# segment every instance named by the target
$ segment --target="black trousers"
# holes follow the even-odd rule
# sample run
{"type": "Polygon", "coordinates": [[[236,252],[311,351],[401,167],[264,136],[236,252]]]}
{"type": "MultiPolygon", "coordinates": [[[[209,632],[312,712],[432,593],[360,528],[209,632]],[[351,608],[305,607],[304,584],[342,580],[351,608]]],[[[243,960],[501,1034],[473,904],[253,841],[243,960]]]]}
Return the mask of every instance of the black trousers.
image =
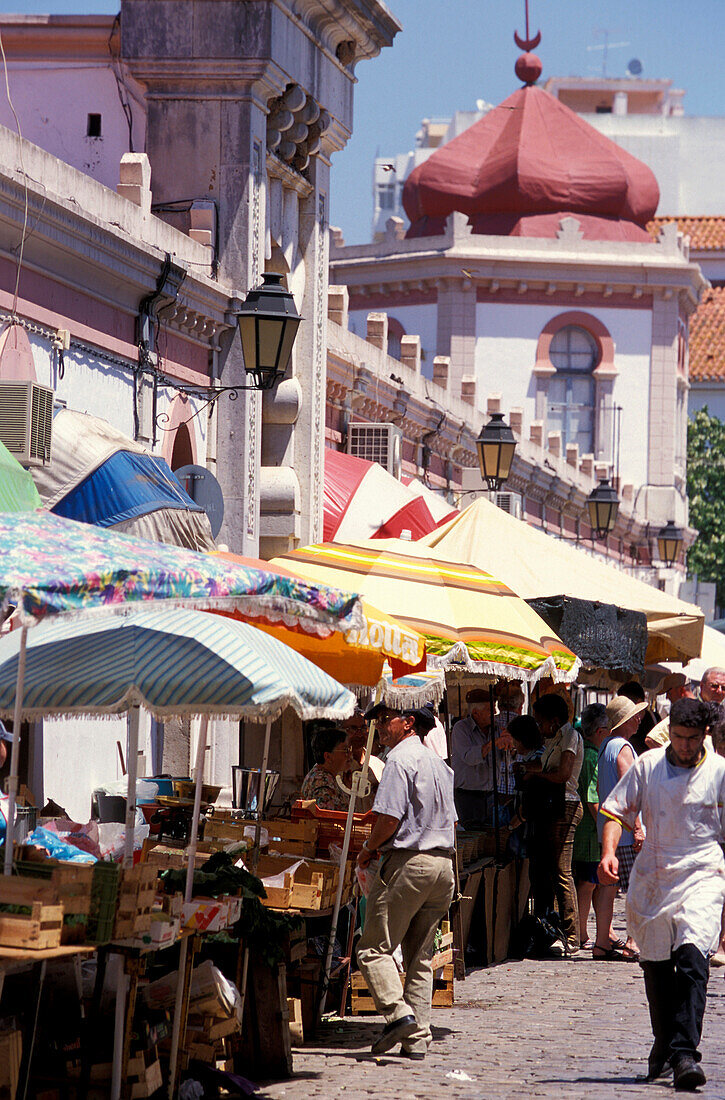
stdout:
{"type": "Polygon", "coordinates": [[[669,1058],[676,1060],[679,1055],[688,1055],[700,1061],[698,1049],[701,1039],[709,973],[709,961],[694,945],[686,944],[674,951],[669,960],[657,962],[641,961],[654,1039],[649,1061],[664,1061],[669,1058]]]}
{"type": "Polygon", "coordinates": [[[454,799],[459,822],[464,829],[493,823],[493,791],[488,791],[459,788],[455,788],[454,793],[454,799]]]}

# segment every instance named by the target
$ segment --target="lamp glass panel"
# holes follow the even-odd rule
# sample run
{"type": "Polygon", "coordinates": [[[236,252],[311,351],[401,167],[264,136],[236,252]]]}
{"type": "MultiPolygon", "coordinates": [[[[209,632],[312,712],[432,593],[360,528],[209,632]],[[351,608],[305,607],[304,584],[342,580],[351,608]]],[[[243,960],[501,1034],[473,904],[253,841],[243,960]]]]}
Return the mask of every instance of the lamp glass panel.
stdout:
{"type": "Polygon", "coordinates": [[[516,442],[504,442],[500,444],[499,476],[502,480],[506,480],[509,475],[516,447],[516,442]]]}
{"type": "Polygon", "coordinates": [[[680,539],[672,538],[658,538],[658,545],[660,560],[668,564],[674,564],[678,557],[681,543],[680,539]]]}
{"type": "Polygon", "coordinates": [[[285,326],[280,353],[278,367],[278,371],[285,372],[289,363],[293,346],[300,323],[300,318],[287,318],[285,324],[285,326]]]}
{"type": "Polygon", "coordinates": [[[257,369],[278,369],[280,365],[280,354],[285,325],[285,318],[273,319],[258,317],[256,321],[258,332],[258,356],[257,369]]]}
{"type": "Polygon", "coordinates": [[[256,370],[258,365],[257,360],[256,335],[256,318],[252,315],[241,316],[239,320],[239,326],[245,369],[250,372],[256,370]]]}

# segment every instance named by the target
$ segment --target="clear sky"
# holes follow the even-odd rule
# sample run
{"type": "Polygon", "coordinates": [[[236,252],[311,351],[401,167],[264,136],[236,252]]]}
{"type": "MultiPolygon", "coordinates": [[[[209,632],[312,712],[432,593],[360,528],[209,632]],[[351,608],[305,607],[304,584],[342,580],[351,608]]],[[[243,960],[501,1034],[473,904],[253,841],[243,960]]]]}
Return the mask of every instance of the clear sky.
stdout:
{"type": "MultiPolygon", "coordinates": [[[[333,157],[331,221],[342,228],[348,242],[367,241],[370,236],[372,164],[375,154],[389,155],[411,149],[422,117],[447,117],[457,109],[473,109],[478,98],[498,103],[519,86],[512,69],[519,51],[512,40],[514,30],[524,33],[524,0],[386,0],[403,27],[392,46],[375,59],[358,64],[356,72],[354,134],[346,149],[333,157]]],[[[694,115],[717,115],[725,111],[725,66],[722,59],[722,43],[725,36],[725,0],[596,0],[530,0],[531,28],[543,32],[538,52],[544,65],[543,79],[553,75],[587,75],[602,71],[602,51],[586,49],[603,44],[606,31],[612,44],[608,55],[607,76],[624,75],[628,62],[636,56],[642,63],[644,76],[672,79],[675,86],[686,89],[685,112],[694,115]]],[[[111,0],[0,0],[0,11],[49,12],[116,12],[120,4],[111,0]]]]}

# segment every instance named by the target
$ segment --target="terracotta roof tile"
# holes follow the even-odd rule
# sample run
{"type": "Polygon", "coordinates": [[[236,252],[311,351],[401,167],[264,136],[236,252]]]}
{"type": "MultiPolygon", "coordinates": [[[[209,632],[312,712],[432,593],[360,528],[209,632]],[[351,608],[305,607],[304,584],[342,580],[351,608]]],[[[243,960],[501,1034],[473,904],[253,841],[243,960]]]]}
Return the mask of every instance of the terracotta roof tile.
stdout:
{"type": "Polygon", "coordinates": [[[696,311],[690,321],[689,350],[690,368],[689,372],[691,381],[725,380],[725,287],[714,287],[706,291],[696,311]]]}
{"type": "Polygon", "coordinates": [[[690,237],[692,251],[708,251],[725,250],[725,216],[702,216],[700,217],[658,217],[648,223],[647,228],[653,238],[657,239],[661,228],[666,224],[675,221],[682,233],[690,237]]]}

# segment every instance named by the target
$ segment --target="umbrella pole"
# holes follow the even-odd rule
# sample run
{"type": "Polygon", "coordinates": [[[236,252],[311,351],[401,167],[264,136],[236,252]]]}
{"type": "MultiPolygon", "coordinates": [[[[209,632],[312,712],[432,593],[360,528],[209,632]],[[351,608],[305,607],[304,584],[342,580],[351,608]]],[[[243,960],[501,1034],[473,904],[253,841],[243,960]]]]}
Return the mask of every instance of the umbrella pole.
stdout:
{"type": "Polygon", "coordinates": [[[27,627],[22,625],[18,658],[13,721],[13,736],[10,772],[7,783],[8,802],[7,811],[7,823],[4,854],[4,874],[8,875],[12,873],[15,811],[18,787],[19,755],[22,709],[23,705],[25,668],[26,663],[27,627]]]}
{"type": "Polygon", "coordinates": [[[495,851],[497,863],[501,858],[500,831],[499,797],[497,767],[498,767],[496,744],[495,715],[495,691],[494,686],[492,682],[489,690],[491,733],[491,759],[493,783],[493,803],[495,846],[495,851]]]}
{"type": "MultiPolygon", "coordinates": [[[[367,780],[368,769],[376,723],[372,721],[369,728],[365,754],[361,771],[352,772],[351,790],[340,863],[339,877],[325,962],[317,1017],[321,1017],[324,1011],[334,950],[334,946],[344,885],[345,872],[354,818],[354,809],[357,796],[362,786],[367,780]]],[[[380,694],[375,695],[378,702],[380,694]]]]}
{"type": "Polygon", "coordinates": [[[124,852],[124,866],[128,867],[133,866],[134,837],[136,818],[136,794],[138,763],[138,747],[140,714],[139,707],[134,706],[129,709],[128,722],[127,747],[127,797],[124,852]]]}
{"type": "MultiPolygon", "coordinates": [[[[197,746],[195,769],[195,793],[190,840],[187,850],[187,870],[185,886],[185,903],[192,901],[193,883],[197,850],[204,762],[208,732],[208,715],[202,715],[197,746]]],[[[177,974],[177,983],[173,1022],[169,1069],[170,1097],[175,1086],[179,1050],[181,1038],[181,1020],[188,957],[188,937],[184,937],[180,945],[179,964],[177,974]]]]}
{"type": "MultiPolygon", "coordinates": [[[[252,873],[256,875],[259,857],[259,848],[261,836],[261,816],[264,809],[266,781],[266,776],[270,746],[272,721],[268,720],[266,724],[262,764],[260,771],[254,845],[252,856],[252,873]]],[[[245,944],[243,955],[239,993],[241,1002],[240,1015],[243,1021],[249,966],[249,947],[245,944]]]]}
{"type": "Polygon", "coordinates": [[[190,839],[187,851],[187,873],[185,887],[185,901],[190,903],[192,896],[193,880],[198,842],[199,824],[203,780],[204,760],[208,735],[208,726],[209,720],[207,715],[202,715],[197,747],[195,770],[195,788],[190,839]]]}

